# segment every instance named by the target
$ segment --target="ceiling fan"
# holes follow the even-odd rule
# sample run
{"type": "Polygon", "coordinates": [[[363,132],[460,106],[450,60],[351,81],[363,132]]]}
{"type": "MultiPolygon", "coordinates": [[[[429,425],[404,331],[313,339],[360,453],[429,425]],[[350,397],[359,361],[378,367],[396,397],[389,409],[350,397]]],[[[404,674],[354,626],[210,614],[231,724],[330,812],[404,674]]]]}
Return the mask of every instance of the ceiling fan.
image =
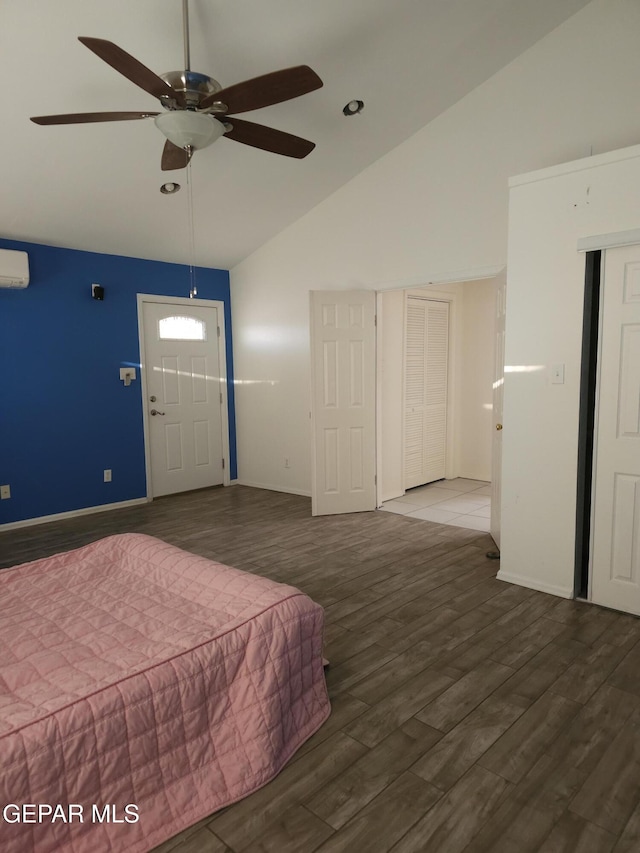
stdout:
{"type": "Polygon", "coordinates": [[[31,121],[41,125],[48,125],[145,119],[153,117],[157,126],[166,137],[161,163],[162,170],[182,169],[188,165],[194,150],[206,147],[222,136],[247,145],[282,155],[302,159],[316,147],[314,143],[286,132],[235,117],[235,113],[243,113],[289,100],[323,87],[322,81],[312,69],[305,65],[279,70],[223,88],[219,82],[209,76],[190,70],[188,0],[183,0],[183,19],[185,70],[157,75],[113,42],[97,38],[79,37],[79,41],[132,82],[159,100],[164,112],[96,112],[31,117],[31,121]]]}

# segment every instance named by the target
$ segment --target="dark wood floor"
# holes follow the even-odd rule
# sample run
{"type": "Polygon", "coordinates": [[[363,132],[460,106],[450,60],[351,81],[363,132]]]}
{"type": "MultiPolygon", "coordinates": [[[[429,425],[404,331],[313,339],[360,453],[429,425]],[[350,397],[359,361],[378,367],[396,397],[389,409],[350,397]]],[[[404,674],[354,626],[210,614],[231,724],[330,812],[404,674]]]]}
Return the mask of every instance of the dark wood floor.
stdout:
{"type": "Polygon", "coordinates": [[[488,535],[381,512],[312,519],[308,499],[237,486],[160,499],[152,504],[0,534],[0,567],[78,546],[113,532],[144,531],[202,555],[300,587],[327,609],[326,650],[333,715],[274,781],[250,797],[197,825],[156,850],[165,853],[259,853],[387,853],[485,853],[630,853],[640,851],[640,619],[496,581],[497,563],[485,558],[492,545],[488,535]]]}

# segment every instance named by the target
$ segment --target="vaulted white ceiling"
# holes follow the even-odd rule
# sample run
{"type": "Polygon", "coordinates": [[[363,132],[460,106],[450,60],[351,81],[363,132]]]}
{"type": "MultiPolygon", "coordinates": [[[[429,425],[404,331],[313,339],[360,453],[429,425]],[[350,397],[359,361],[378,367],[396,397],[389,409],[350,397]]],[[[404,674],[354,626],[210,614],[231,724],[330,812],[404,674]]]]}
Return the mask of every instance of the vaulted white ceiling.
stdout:
{"type": "MultiPolygon", "coordinates": [[[[195,154],[192,167],[196,264],[229,269],[358,173],[421,128],[589,2],[585,0],[190,0],[191,69],[210,75],[225,86],[278,69],[308,63],[324,81],[324,87],[300,98],[242,116],[315,141],[317,147],[305,160],[292,160],[224,139],[195,154]],[[347,119],[341,109],[351,99],[363,99],[365,110],[347,119]]],[[[0,193],[0,236],[73,248],[184,263],[191,262],[186,172],[161,172],[160,161],[164,138],[151,120],[43,127],[30,123],[29,116],[55,113],[160,109],[154,98],[128,81],[76,40],[79,35],[111,40],[157,73],[183,68],[182,0],[5,0],[0,5],[0,76],[6,88],[0,135],[1,188],[0,193]],[[158,188],[167,180],[178,180],[184,188],[174,196],[161,195],[158,188]]]]}

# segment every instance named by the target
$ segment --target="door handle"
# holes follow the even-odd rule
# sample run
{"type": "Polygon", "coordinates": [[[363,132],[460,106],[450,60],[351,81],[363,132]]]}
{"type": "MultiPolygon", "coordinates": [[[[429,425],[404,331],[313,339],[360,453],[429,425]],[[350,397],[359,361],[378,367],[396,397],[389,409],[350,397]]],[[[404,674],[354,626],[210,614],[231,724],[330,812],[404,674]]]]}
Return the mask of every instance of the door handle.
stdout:
{"type": "Polygon", "coordinates": [[[155,409],[152,409],[150,413],[153,416],[159,415],[163,416],[166,414],[163,412],[161,412],[155,409]]]}
{"type": "MultiPolygon", "coordinates": [[[[497,423],[496,426],[496,430],[500,431],[501,430],[503,429],[503,425],[501,423],[497,423]]],[[[152,413],[153,415],[153,412],[152,413]]]]}

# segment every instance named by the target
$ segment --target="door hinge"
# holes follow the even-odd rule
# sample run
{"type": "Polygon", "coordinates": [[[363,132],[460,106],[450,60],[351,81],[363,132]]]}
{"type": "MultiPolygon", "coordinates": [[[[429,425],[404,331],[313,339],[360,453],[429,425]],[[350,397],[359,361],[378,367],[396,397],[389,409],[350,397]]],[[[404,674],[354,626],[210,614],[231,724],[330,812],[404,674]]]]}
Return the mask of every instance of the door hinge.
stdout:
{"type": "Polygon", "coordinates": [[[374,485],[377,485],[377,475],[374,475],[374,485]]]}
{"type": "Polygon", "coordinates": [[[224,404],[223,403],[223,396],[221,391],[219,395],[220,405],[224,404]]]}
{"type": "Polygon", "coordinates": [[[219,326],[217,328],[217,335],[219,338],[221,334],[221,330],[219,326]]]}
{"type": "Polygon", "coordinates": [[[225,468],[225,460],[223,457],[222,462],[222,467],[224,471],[225,468]]]}
{"type": "Polygon", "coordinates": [[[374,326],[378,327],[377,326],[377,315],[374,315],[374,326]]]}

